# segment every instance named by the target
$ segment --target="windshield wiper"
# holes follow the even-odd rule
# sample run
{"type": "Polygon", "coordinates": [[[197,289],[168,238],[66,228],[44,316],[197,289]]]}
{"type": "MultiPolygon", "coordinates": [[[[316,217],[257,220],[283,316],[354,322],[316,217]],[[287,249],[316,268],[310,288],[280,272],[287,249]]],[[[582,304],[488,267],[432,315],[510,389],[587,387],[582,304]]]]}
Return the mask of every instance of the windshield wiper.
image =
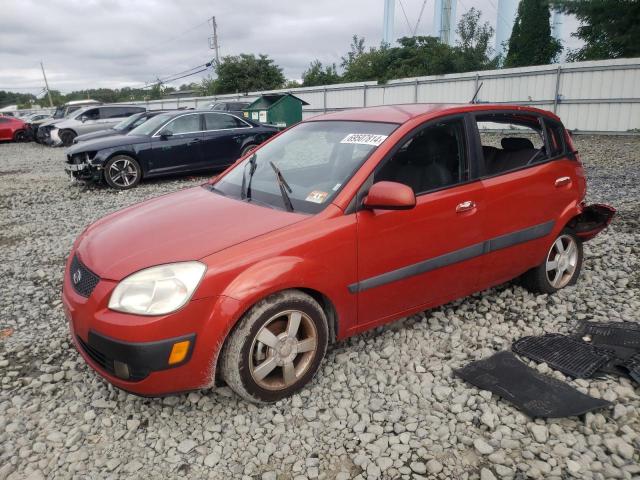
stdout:
{"type": "Polygon", "coordinates": [[[274,163],[270,160],[270,164],[276,175],[276,179],[277,179],[283,201],[288,211],[294,211],[293,204],[292,206],[291,200],[287,192],[292,193],[292,189],[291,188],[286,181],[282,173],[274,163]]]}
{"type": "Polygon", "coordinates": [[[256,154],[254,153],[249,159],[247,164],[245,164],[242,181],[241,190],[241,199],[245,199],[251,200],[251,182],[256,169],[256,154]],[[247,184],[245,172],[247,165],[250,165],[249,180],[247,184]]]}

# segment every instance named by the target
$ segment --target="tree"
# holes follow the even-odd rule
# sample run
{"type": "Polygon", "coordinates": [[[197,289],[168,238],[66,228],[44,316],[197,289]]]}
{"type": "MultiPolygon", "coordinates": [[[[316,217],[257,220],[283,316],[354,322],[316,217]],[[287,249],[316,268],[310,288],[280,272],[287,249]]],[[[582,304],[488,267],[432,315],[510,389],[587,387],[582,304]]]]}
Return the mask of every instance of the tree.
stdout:
{"type": "Polygon", "coordinates": [[[496,56],[492,58],[493,50],[490,46],[490,42],[494,34],[494,30],[488,22],[480,24],[481,12],[473,7],[462,15],[457,27],[457,32],[459,39],[457,43],[458,55],[456,55],[456,70],[464,72],[497,68],[500,58],[496,56]]]}
{"type": "Polygon", "coordinates": [[[257,57],[252,54],[241,54],[237,56],[227,56],[222,59],[216,67],[217,77],[215,94],[243,92],[244,93],[252,91],[277,89],[283,86],[285,79],[281,68],[276,65],[273,60],[267,56],[262,54],[257,57]]]}
{"type": "Polygon", "coordinates": [[[337,71],[336,65],[332,64],[325,67],[320,61],[316,59],[310,64],[308,69],[302,73],[303,86],[310,86],[329,85],[341,82],[341,78],[337,71]]]}
{"type": "Polygon", "coordinates": [[[508,44],[508,52],[504,63],[504,67],[517,67],[548,64],[553,62],[561,51],[562,47],[559,41],[551,36],[549,0],[521,0],[508,44]]]}
{"type": "Polygon", "coordinates": [[[640,3],[636,0],[582,0],[578,1],[566,0],[556,0],[553,6],[564,13],[575,15],[581,24],[572,35],[584,41],[584,46],[569,53],[568,60],[591,60],[640,56],[640,3]]]}

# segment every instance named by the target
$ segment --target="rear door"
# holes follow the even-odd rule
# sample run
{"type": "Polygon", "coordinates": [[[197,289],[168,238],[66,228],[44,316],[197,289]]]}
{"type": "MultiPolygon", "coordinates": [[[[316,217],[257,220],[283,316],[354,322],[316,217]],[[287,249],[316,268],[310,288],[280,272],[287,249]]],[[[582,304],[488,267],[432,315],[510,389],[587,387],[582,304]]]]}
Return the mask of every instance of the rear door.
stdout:
{"type": "Polygon", "coordinates": [[[246,138],[252,135],[253,128],[247,123],[233,115],[222,113],[203,113],[205,128],[203,136],[202,153],[202,167],[207,169],[224,167],[231,164],[240,157],[242,147],[246,138]]]}
{"type": "Polygon", "coordinates": [[[171,120],[152,137],[152,154],[149,160],[149,174],[169,174],[197,170],[202,162],[202,155],[203,121],[201,113],[187,113],[171,120]]]}
{"type": "Polygon", "coordinates": [[[469,142],[469,123],[465,116],[455,116],[426,124],[400,143],[387,159],[381,163],[370,182],[391,181],[403,183],[410,186],[416,194],[416,208],[402,211],[362,210],[357,211],[358,229],[358,283],[350,286],[350,291],[358,296],[358,322],[362,325],[376,324],[419,307],[424,308],[476,291],[482,263],[483,227],[485,216],[484,191],[480,181],[474,180],[473,151],[469,142]]]}
{"type": "Polygon", "coordinates": [[[550,235],[562,213],[577,198],[576,189],[580,180],[575,177],[575,163],[567,157],[565,142],[561,137],[555,138],[547,133],[544,118],[538,115],[507,111],[475,115],[482,171],[482,183],[486,192],[486,226],[489,242],[482,282],[483,288],[505,282],[521,274],[541,262],[552,241],[550,235]]]}

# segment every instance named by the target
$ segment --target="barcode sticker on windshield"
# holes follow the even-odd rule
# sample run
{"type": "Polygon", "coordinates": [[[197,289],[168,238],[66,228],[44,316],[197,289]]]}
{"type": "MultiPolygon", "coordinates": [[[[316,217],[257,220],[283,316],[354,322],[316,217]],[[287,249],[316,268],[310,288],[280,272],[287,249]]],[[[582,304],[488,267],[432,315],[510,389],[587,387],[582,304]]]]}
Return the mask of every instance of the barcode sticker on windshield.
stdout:
{"type": "Polygon", "coordinates": [[[314,190],[314,191],[310,192],[308,196],[307,196],[305,200],[309,202],[318,203],[323,203],[327,197],[328,196],[328,192],[314,190]]]}
{"type": "Polygon", "coordinates": [[[340,143],[345,144],[360,144],[378,146],[389,136],[383,135],[371,134],[353,133],[346,136],[340,143]]]}

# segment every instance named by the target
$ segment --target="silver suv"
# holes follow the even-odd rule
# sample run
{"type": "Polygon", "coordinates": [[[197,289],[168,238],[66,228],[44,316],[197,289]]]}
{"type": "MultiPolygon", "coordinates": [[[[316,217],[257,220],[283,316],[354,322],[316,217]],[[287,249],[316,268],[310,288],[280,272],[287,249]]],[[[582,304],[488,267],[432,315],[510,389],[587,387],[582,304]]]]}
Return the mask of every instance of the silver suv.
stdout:
{"type": "Polygon", "coordinates": [[[101,130],[109,129],[117,124],[124,119],[134,114],[146,111],[146,108],[137,106],[127,105],[103,105],[99,106],[82,108],[63,119],[52,124],[49,133],[49,139],[48,144],[55,146],[59,145],[70,146],[76,136],[101,130]]]}

